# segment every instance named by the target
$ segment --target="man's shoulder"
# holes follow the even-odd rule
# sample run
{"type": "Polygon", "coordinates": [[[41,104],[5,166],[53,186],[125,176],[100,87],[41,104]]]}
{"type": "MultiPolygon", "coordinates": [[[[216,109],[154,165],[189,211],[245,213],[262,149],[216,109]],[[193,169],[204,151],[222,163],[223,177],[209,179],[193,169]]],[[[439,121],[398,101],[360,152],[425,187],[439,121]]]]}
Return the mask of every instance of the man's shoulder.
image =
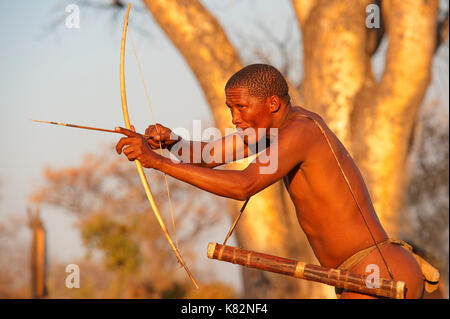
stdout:
{"type": "Polygon", "coordinates": [[[293,106],[290,124],[289,126],[292,131],[307,133],[313,135],[318,132],[318,128],[323,127],[327,127],[324,121],[320,115],[316,113],[307,110],[301,107],[297,106],[293,106]]]}
{"type": "Polygon", "coordinates": [[[324,121],[322,117],[317,113],[311,111],[305,108],[298,106],[292,106],[292,113],[294,118],[299,119],[307,119],[319,121],[323,123],[324,123],[324,121]]]}

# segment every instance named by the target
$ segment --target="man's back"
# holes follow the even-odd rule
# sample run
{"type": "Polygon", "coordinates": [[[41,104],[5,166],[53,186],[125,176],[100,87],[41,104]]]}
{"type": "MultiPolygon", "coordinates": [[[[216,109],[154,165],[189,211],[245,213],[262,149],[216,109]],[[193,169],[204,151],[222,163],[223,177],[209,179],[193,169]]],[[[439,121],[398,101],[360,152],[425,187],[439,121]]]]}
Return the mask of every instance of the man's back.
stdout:
{"type": "MultiPolygon", "coordinates": [[[[309,125],[308,136],[294,138],[304,138],[311,139],[310,147],[304,160],[295,167],[284,177],[284,181],[295,206],[299,222],[306,235],[319,262],[324,266],[336,268],[349,257],[364,249],[388,240],[388,236],[378,219],[362,176],[347,150],[319,116],[300,107],[293,107],[290,120],[297,122],[297,125],[309,125]]],[[[404,272],[402,267],[408,267],[408,274],[404,274],[404,280],[408,280],[412,289],[411,294],[418,294],[415,290],[420,290],[421,272],[413,257],[406,254],[401,247],[386,247],[379,248],[385,250],[386,258],[390,268],[395,268],[399,277],[403,276],[398,272],[404,272]]],[[[388,270],[378,251],[373,251],[371,260],[380,268],[380,276],[389,278],[388,270]]],[[[365,272],[364,267],[358,270],[365,272]]]]}
{"type": "Polygon", "coordinates": [[[345,148],[318,115],[299,107],[293,107],[291,121],[297,121],[299,126],[315,120],[323,128],[342,168],[342,172],[325,137],[317,125],[310,125],[309,137],[295,137],[313,139],[305,160],[289,172],[284,180],[296,208],[298,219],[309,240],[316,255],[322,265],[329,267],[335,267],[347,257],[357,251],[374,244],[367,227],[343,175],[343,171],[347,177],[350,185],[372,232],[377,242],[387,240],[387,235],[378,220],[362,177],[358,169],[345,148]]]}

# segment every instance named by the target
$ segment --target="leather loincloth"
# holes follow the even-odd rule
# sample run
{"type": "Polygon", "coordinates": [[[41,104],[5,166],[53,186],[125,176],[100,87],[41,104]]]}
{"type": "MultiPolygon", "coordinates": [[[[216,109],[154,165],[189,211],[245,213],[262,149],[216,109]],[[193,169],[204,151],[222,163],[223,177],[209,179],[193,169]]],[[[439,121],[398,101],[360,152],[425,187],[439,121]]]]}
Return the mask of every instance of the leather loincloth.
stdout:
{"type": "MultiPolygon", "coordinates": [[[[377,249],[377,245],[381,247],[386,244],[390,243],[398,245],[408,250],[414,257],[418,263],[421,269],[422,273],[424,277],[424,289],[430,293],[437,289],[440,275],[439,276],[439,271],[421,257],[414,253],[412,247],[404,241],[396,239],[390,239],[364,249],[358,252],[351,256],[338,266],[336,269],[348,271],[361,261],[367,257],[371,252],[377,249]]],[[[344,289],[335,287],[335,291],[338,298],[344,289]]]]}

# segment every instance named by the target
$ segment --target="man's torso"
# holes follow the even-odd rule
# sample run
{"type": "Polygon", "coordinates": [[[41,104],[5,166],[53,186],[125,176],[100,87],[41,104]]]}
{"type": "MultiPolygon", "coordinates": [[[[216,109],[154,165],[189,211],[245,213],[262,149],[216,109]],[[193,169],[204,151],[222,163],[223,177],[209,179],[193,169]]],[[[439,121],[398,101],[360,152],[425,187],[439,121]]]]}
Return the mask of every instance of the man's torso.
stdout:
{"type": "Polygon", "coordinates": [[[311,146],[307,153],[306,159],[293,168],[283,179],[288,191],[295,206],[299,222],[308,238],[316,256],[321,264],[328,267],[335,267],[348,257],[360,250],[375,244],[368,230],[368,226],[377,243],[388,238],[377,217],[361,174],[346,149],[318,115],[303,108],[293,107],[289,121],[298,121],[298,125],[304,122],[298,120],[307,117],[315,119],[324,130],[346,176],[367,223],[361,214],[330,147],[319,127],[315,127],[315,131],[310,132],[311,136],[298,138],[312,138],[311,146]]]}

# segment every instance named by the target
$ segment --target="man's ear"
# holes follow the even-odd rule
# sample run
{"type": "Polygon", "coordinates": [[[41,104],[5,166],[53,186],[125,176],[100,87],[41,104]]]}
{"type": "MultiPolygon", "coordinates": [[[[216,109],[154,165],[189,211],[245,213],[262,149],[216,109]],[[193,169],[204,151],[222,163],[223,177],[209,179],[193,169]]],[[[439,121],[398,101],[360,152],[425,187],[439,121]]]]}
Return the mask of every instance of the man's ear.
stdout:
{"type": "Polygon", "coordinates": [[[273,113],[277,112],[280,108],[281,106],[281,102],[279,97],[275,95],[272,96],[268,98],[269,108],[270,112],[273,113]]]}

